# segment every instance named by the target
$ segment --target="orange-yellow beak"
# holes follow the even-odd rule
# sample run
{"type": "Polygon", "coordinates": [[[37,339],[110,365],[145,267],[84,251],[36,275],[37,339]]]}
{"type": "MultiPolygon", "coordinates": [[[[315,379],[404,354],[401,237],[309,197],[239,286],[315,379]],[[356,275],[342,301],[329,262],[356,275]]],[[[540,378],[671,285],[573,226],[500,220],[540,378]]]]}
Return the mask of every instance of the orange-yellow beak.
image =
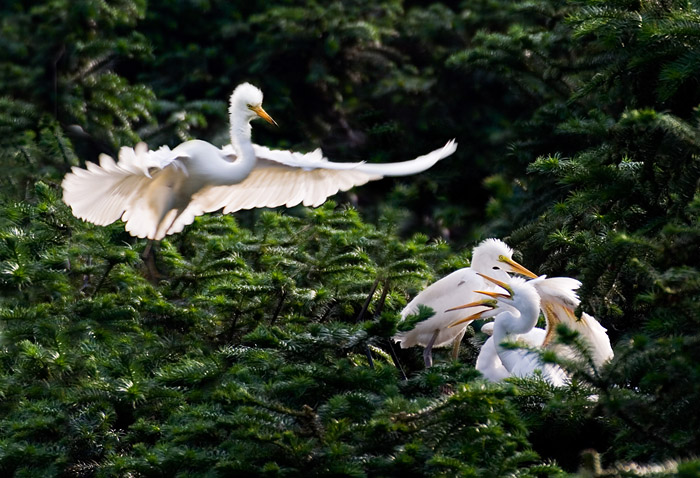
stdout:
{"type": "Polygon", "coordinates": [[[495,296],[490,292],[481,292],[481,293],[495,297],[513,297],[513,292],[510,286],[506,283],[497,279],[493,278],[481,273],[476,272],[478,275],[491,282],[506,290],[508,293],[507,295],[503,294],[498,294],[495,296]]]}
{"type": "MultiPolygon", "coordinates": [[[[445,312],[460,310],[468,308],[481,306],[486,307],[492,308],[496,307],[496,301],[491,299],[484,299],[472,302],[462,305],[451,308],[446,310],[445,312]]],[[[485,292],[476,291],[474,292],[481,293],[485,292]]]]}
{"type": "Polygon", "coordinates": [[[278,125],[274,119],[259,105],[255,106],[249,106],[249,108],[259,116],[269,123],[278,126],[278,125]]]}
{"type": "Polygon", "coordinates": [[[512,296],[511,295],[504,293],[493,291],[474,291],[477,293],[489,296],[497,300],[499,298],[509,298],[512,296]]]}
{"type": "Polygon", "coordinates": [[[460,310],[473,307],[487,307],[487,309],[478,312],[470,315],[466,317],[455,321],[450,324],[448,328],[454,327],[458,325],[478,319],[485,313],[495,308],[497,304],[495,300],[491,299],[485,299],[473,302],[452,308],[446,310],[446,312],[451,311],[460,310]]]}
{"type": "Polygon", "coordinates": [[[523,266],[511,259],[505,256],[501,255],[498,260],[507,264],[511,267],[511,271],[530,278],[534,278],[538,277],[538,276],[523,266]]]}

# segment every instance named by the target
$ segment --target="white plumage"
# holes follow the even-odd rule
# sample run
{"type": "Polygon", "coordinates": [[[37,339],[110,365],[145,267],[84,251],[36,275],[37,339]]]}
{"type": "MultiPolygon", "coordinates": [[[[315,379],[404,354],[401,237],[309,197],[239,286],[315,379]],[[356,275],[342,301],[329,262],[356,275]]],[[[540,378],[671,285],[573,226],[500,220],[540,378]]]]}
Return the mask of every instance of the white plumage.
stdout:
{"type": "Polygon", "coordinates": [[[480,277],[478,273],[487,274],[506,281],[509,277],[508,272],[528,275],[534,278],[534,274],[512,260],[513,250],[499,239],[487,239],[473,249],[471,267],[459,269],[430,285],[413,298],[401,312],[402,321],[410,314],[415,314],[420,304],[430,307],[435,313],[432,317],[417,323],[413,329],[398,333],[392,338],[404,348],[420,345],[425,348],[424,359],[427,367],[432,364],[431,349],[435,347],[453,346],[453,357],[456,358],[461,340],[464,335],[467,323],[460,327],[447,327],[452,323],[465,316],[480,310],[486,310],[485,307],[470,310],[466,315],[464,311],[448,311],[447,309],[463,303],[482,298],[475,290],[494,290],[494,285],[480,277]]]}
{"type": "MultiPolygon", "coordinates": [[[[503,364],[498,354],[497,348],[493,338],[494,322],[488,322],[481,326],[481,331],[489,336],[482,346],[474,367],[480,371],[485,378],[490,381],[497,382],[513,375],[510,372],[503,364]]],[[[534,328],[528,332],[517,336],[517,342],[522,344],[527,347],[533,348],[541,346],[545,337],[545,330],[540,328],[534,328]]]]}
{"type": "Polygon", "coordinates": [[[591,356],[592,361],[595,367],[599,367],[613,358],[614,354],[606,329],[592,316],[584,312],[579,319],[574,312],[581,302],[575,290],[581,287],[581,282],[575,279],[566,277],[554,277],[535,282],[535,287],[541,299],[541,308],[546,321],[546,336],[543,340],[542,346],[550,349],[565,358],[576,358],[577,352],[567,346],[554,343],[557,325],[563,323],[570,329],[579,333],[591,356]]]}
{"type": "Polygon", "coordinates": [[[508,376],[521,377],[528,377],[539,371],[545,380],[554,385],[561,386],[569,382],[565,372],[558,366],[542,362],[538,354],[526,348],[536,346],[543,340],[543,330],[534,328],[539,317],[540,297],[534,286],[545,278],[539,278],[529,281],[516,277],[512,277],[505,281],[499,281],[492,278],[486,278],[507,290],[508,294],[489,292],[488,294],[497,300],[492,311],[481,313],[481,317],[495,316],[492,336],[486,342],[493,341],[486,351],[487,357],[481,359],[489,373],[496,372],[487,378],[498,381],[508,376]],[[512,349],[503,346],[507,343],[520,343],[525,347],[512,349]],[[490,346],[496,351],[495,357],[490,350],[490,346]],[[503,368],[498,367],[499,359],[503,368]]]}
{"type": "Polygon", "coordinates": [[[134,148],[121,147],[117,163],[108,155],[100,155],[100,164],[87,163],[85,169],[74,167],[62,183],[64,200],[71,208],[75,216],[97,225],[106,225],[121,219],[126,223],[126,230],[134,236],[157,239],[179,232],[199,215],[221,209],[226,213],[252,208],[303,205],[318,206],[332,195],[383,177],[410,175],[426,170],[455,151],[457,146],[454,140],[448,142],[444,147],[409,161],[385,164],[349,163],[334,163],[327,160],[318,149],[306,154],[272,149],[252,144],[250,122],[258,116],[274,124],[272,119],[262,108],[262,91],[246,82],[235,89],[230,99],[229,115],[232,144],[221,148],[200,140],[187,141],[172,149],[165,146],[151,152],[143,142],[134,148]]]}
{"type": "MultiPolygon", "coordinates": [[[[527,283],[535,290],[540,299],[540,306],[546,321],[546,329],[532,328],[526,332],[517,334],[510,333],[507,340],[522,343],[525,347],[549,349],[563,357],[571,359],[576,358],[577,352],[571,347],[556,343],[555,338],[557,324],[564,323],[569,328],[578,332],[588,348],[594,366],[598,368],[613,357],[613,351],[605,329],[589,314],[583,313],[580,319],[576,317],[575,310],[581,302],[575,291],[581,284],[578,280],[566,277],[545,278],[543,276],[527,283]]],[[[536,354],[525,351],[519,354],[510,354],[510,351],[499,348],[495,337],[491,336],[484,342],[475,366],[490,381],[499,381],[510,376],[527,376],[540,366],[536,354]],[[507,364],[503,362],[504,353],[509,356],[507,364]],[[516,362],[519,356],[522,363],[516,362]]],[[[547,364],[545,378],[558,385],[565,383],[563,372],[558,368],[547,364]]],[[[482,327],[483,332],[492,335],[496,324],[490,322],[482,327]]],[[[491,312],[484,312],[478,315],[483,318],[498,314],[499,308],[491,312]]],[[[501,301],[497,304],[501,310],[512,308],[511,304],[501,301]]],[[[522,281],[518,277],[505,281],[510,287],[522,281]]],[[[475,301],[463,306],[471,308],[481,301],[475,301]]]]}

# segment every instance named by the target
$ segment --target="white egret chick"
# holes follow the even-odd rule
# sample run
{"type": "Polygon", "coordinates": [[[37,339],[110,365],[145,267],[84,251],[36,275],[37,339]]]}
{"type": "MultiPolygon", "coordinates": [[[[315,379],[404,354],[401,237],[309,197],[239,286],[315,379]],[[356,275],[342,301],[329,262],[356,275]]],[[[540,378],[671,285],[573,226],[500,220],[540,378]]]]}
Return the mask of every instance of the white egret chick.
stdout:
{"type": "Polygon", "coordinates": [[[478,273],[488,274],[503,280],[509,279],[508,272],[534,277],[535,275],[512,259],[513,250],[503,242],[497,239],[486,239],[473,249],[471,266],[457,270],[432,284],[422,291],[407,304],[401,314],[403,321],[408,315],[417,313],[419,304],[430,307],[435,313],[432,317],[419,322],[410,330],[397,333],[393,338],[395,342],[399,342],[403,349],[417,345],[424,347],[424,360],[427,367],[432,366],[432,348],[452,346],[452,355],[456,360],[461,341],[465,333],[468,323],[464,323],[462,327],[448,327],[452,323],[465,316],[463,311],[445,311],[449,308],[466,301],[476,300],[482,296],[473,291],[495,289],[494,285],[483,278],[478,273]]]}
{"type": "Polygon", "coordinates": [[[303,205],[317,207],[329,196],[386,176],[404,176],[424,171],[456,150],[454,139],[441,148],[409,161],[385,164],[349,163],[333,163],[324,158],[320,150],[305,154],[282,150],[273,150],[251,143],[251,121],[257,117],[276,124],[262,107],[263,95],[259,89],[245,82],[236,88],[231,96],[229,109],[231,145],[220,148],[201,140],[186,141],[171,150],[166,146],[151,152],[143,142],[133,148],[121,147],[118,162],[104,154],[100,156],[100,165],[88,162],[85,169],[73,167],[63,180],[63,199],[77,217],[98,225],[106,225],[122,219],[128,232],[134,236],[156,240],[181,231],[199,215],[221,209],[226,213],[252,208],[303,205]]]}
{"type": "Polygon", "coordinates": [[[454,309],[458,310],[479,306],[492,307],[492,310],[481,311],[471,316],[454,322],[450,327],[459,327],[465,322],[480,318],[490,317],[495,315],[492,339],[498,356],[503,366],[511,376],[520,377],[532,376],[536,370],[540,371],[545,380],[555,386],[561,386],[568,383],[568,378],[565,372],[558,366],[542,362],[538,354],[523,348],[512,349],[502,346],[506,342],[511,343],[521,341],[527,348],[533,345],[521,339],[523,335],[531,333],[535,326],[539,317],[540,305],[540,297],[534,285],[545,277],[539,278],[530,281],[517,277],[510,278],[506,281],[502,281],[482,274],[482,277],[504,289],[507,293],[488,291],[478,291],[493,298],[469,303],[454,309]]]}
{"type": "MultiPolygon", "coordinates": [[[[578,280],[566,277],[556,277],[552,278],[540,278],[532,282],[540,298],[540,307],[546,320],[546,329],[533,328],[528,333],[517,335],[517,341],[533,348],[540,348],[552,350],[559,355],[574,360],[578,354],[571,347],[555,342],[557,324],[563,323],[569,328],[578,332],[589,352],[594,366],[598,368],[613,357],[613,351],[605,329],[589,314],[583,313],[580,319],[575,316],[575,310],[580,301],[575,291],[582,285],[578,280]]],[[[477,358],[475,366],[488,380],[499,381],[511,375],[500,361],[492,335],[494,322],[483,324],[481,331],[491,336],[484,343],[477,358]]]]}

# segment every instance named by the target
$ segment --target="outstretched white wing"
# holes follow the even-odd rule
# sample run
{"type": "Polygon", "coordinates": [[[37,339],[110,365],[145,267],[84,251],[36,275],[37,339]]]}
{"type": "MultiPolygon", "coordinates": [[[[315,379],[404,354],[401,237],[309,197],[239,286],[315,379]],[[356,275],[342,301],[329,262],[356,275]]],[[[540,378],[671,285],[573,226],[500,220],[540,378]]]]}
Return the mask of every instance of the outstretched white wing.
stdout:
{"type": "MultiPolygon", "coordinates": [[[[100,165],[88,162],[85,169],[75,167],[66,176],[62,184],[64,201],[71,207],[75,216],[98,225],[107,225],[121,218],[127,223],[126,228],[132,235],[156,239],[179,232],[199,215],[221,209],[226,213],[261,207],[293,206],[299,204],[316,207],[323,203],[329,196],[386,176],[402,176],[424,171],[457,149],[453,139],[442,148],[410,161],[385,164],[349,163],[333,163],[324,158],[320,150],[305,154],[279,150],[253,145],[256,155],[256,165],[246,179],[236,184],[213,186],[205,185],[188,197],[176,198],[190,202],[185,206],[175,203],[174,190],[180,181],[186,181],[188,160],[193,152],[182,146],[172,150],[165,146],[151,152],[143,142],[134,148],[124,147],[120,148],[118,164],[108,155],[100,155],[100,165]]],[[[219,149],[205,142],[187,142],[201,154],[221,159],[222,153],[235,161],[235,153],[230,146],[219,149]]]]}
{"type": "Polygon", "coordinates": [[[355,163],[337,163],[328,161],[318,149],[310,153],[304,154],[287,151],[269,149],[258,145],[254,145],[258,160],[254,169],[243,182],[233,185],[206,188],[194,196],[191,206],[203,212],[213,211],[224,207],[224,214],[244,209],[285,206],[290,207],[300,204],[315,207],[321,205],[329,196],[386,176],[400,176],[414,174],[428,169],[438,161],[452,154],[456,149],[456,143],[452,139],[444,147],[409,161],[393,163],[371,164],[363,162],[355,163]]]}
{"type": "Polygon", "coordinates": [[[129,209],[133,203],[145,197],[145,191],[152,180],[151,172],[172,165],[180,169],[186,174],[181,155],[175,155],[167,146],[155,151],[149,151],[145,143],[139,143],[136,148],[122,147],[119,151],[119,161],[115,162],[111,156],[100,154],[100,165],[90,162],[86,162],[86,169],[75,167],[65,177],[62,183],[64,202],[70,206],[75,216],[98,225],[107,225],[121,218],[124,212],[129,209]]]}

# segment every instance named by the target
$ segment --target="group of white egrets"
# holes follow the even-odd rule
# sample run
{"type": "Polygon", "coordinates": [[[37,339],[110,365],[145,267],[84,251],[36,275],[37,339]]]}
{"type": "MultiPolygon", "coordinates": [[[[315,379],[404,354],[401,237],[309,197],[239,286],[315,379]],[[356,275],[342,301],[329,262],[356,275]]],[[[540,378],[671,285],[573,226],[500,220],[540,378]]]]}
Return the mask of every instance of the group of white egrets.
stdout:
{"type": "Polygon", "coordinates": [[[613,357],[613,351],[606,331],[595,318],[584,312],[578,318],[576,311],[580,303],[576,290],[582,285],[578,280],[566,277],[539,277],[512,259],[513,251],[499,239],[486,239],[473,250],[471,267],[462,268],[435,282],[419,293],[402,311],[402,318],[417,313],[420,305],[430,307],[435,314],[418,323],[411,330],[399,333],[393,337],[403,348],[419,345],[424,347],[425,366],[432,366],[432,348],[452,345],[452,356],[456,359],[467,325],[474,320],[494,317],[494,321],[481,326],[481,331],[490,336],[481,347],[475,367],[490,381],[499,381],[509,377],[527,377],[538,373],[549,383],[558,386],[568,384],[569,376],[560,366],[542,361],[538,349],[551,350],[564,359],[574,359],[585,356],[593,367],[598,368],[613,357]],[[584,350],[559,343],[556,339],[558,324],[563,324],[571,330],[578,333],[584,350]],[[544,329],[536,327],[541,309],[546,325],[544,329]],[[508,346],[519,342],[523,347],[508,346]]]}
{"type": "MultiPolygon", "coordinates": [[[[73,167],[63,180],[63,198],[75,216],[98,225],[107,225],[121,219],[130,235],[156,240],[181,231],[199,215],[223,209],[224,213],[262,207],[319,206],[331,195],[388,176],[402,176],[423,172],[455,151],[457,146],[453,139],[443,147],[409,161],[379,164],[330,162],[317,150],[305,154],[283,150],[273,150],[251,143],[251,121],[257,117],[277,125],[262,107],[263,95],[259,89],[244,82],[231,95],[229,108],[231,144],[220,148],[202,140],[187,141],[172,149],[166,146],[151,151],[144,143],[120,149],[118,162],[106,154],[100,155],[100,165],[88,162],[85,169],[73,167]]],[[[576,279],[538,277],[512,260],[512,250],[500,241],[491,238],[474,249],[471,268],[461,269],[434,283],[415,297],[402,312],[403,317],[415,312],[421,303],[436,311],[433,316],[417,324],[414,329],[394,336],[403,348],[422,344],[426,366],[432,365],[432,347],[452,345],[455,358],[468,323],[477,318],[496,317],[492,325],[486,324],[481,330],[493,334],[482,347],[476,366],[490,380],[500,380],[509,376],[525,376],[538,369],[550,383],[561,384],[567,380],[566,374],[556,366],[542,363],[532,351],[504,347],[502,342],[519,340],[533,347],[558,347],[553,339],[556,324],[563,323],[580,333],[590,348],[594,364],[598,366],[612,357],[612,349],[604,328],[585,312],[579,319],[575,314],[579,301],[575,291],[581,284],[576,279]],[[541,307],[547,322],[547,330],[535,328],[541,307]],[[510,276],[509,272],[530,277],[530,281],[510,276]],[[473,313],[464,319],[464,309],[470,309],[473,313]]],[[[568,353],[560,347],[557,352],[568,353]]]]}

